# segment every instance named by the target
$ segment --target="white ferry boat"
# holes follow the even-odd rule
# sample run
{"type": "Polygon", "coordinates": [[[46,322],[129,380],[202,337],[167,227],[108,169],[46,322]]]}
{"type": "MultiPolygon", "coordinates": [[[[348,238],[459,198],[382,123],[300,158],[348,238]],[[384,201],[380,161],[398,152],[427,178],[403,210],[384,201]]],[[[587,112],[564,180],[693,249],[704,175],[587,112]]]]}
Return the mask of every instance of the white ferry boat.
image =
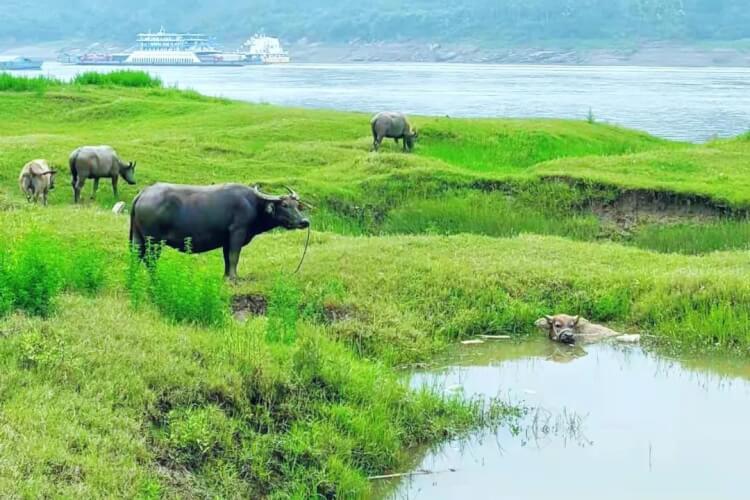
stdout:
{"type": "Polygon", "coordinates": [[[196,33],[167,33],[162,26],[159,32],[153,33],[141,33],[137,35],[136,46],[131,50],[121,53],[86,53],[75,62],[80,65],[112,65],[135,66],[240,66],[248,64],[245,54],[237,52],[225,52],[215,48],[210,44],[208,35],[196,33]]]}
{"type": "Polygon", "coordinates": [[[246,56],[249,61],[262,64],[282,64],[290,62],[290,57],[288,52],[282,48],[279,38],[265,36],[264,34],[255,34],[244,43],[241,50],[246,56]]]}
{"type": "Polygon", "coordinates": [[[42,61],[21,56],[0,56],[0,71],[23,70],[40,70],[42,66],[42,61]]]}

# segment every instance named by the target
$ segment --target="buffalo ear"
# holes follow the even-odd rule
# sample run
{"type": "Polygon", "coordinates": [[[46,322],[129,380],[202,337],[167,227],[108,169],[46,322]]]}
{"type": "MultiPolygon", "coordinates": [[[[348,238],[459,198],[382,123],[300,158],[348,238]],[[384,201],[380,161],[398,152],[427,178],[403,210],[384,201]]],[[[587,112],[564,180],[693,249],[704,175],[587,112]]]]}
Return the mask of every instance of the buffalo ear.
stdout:
{"type": "Polygon", "coordinates": [[[549,325],[551,326],[553,324],[554,318],[552,316],[546,315],[544,317],[549,325]]]}
{"type": "Polygon", "coordinates": [[[273,215],[275,211],[275,203],[271,202],[266,203],[265,212],[270,215],[273,215]]]}
{"type": "Polygon", "coordinates": [[[575,317],[573,324],[573,326],[577,326],[579,323],[580,319],[580,315],[579,315],[575,317]]]}

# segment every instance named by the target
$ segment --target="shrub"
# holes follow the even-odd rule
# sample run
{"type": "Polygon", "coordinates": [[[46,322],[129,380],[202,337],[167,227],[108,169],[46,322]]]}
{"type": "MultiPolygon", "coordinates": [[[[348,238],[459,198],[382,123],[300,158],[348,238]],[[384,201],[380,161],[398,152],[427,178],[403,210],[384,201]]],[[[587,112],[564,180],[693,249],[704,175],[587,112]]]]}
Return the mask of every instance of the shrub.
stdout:
{"type": "Polygon", "coordinates": [[[15,252],[11,264],[9,276],[14,296],[14,306],[33,315],[48,316],[53,309],[53,299],[60,290],[62,283],[61,274],[57,264],[60,253],[59,247],[55,242],[36,233],[31,233],[20,242],[15,252]]]}
{"type": "Polygon", "coordinates": [[[10,272],[10,260],[8,252],[4,247],[0,247],[0,317],[7,315],[12,310],[13,304],[13,296],[10,272]]]}
{"type": "Polygon", "coordinates": [[[64,344],[62,338],[55,330],[45,329],[40,330],[33,330],[22,335],[20,346],[21,361],[23,366],[30,368],[53,369],[59,366],[63,359],[64,353],[64,344]]]}
{"type": "Polygon", "coordinates": [[[75,250],[70,253],[66,264],[65,281],[66,288],[92,296],[96,294],[104,286],[105,280],[105,272],[106,264],[104,261],[104,256],[100,250],[86,245],[79,245],[75,250]]]}
{"type": "Polygon", "coordinates": [[[129,295],[131,306],[137,309],[144,303],[148,295],[149,277],[138,255],[138,250],[135,246],[131,246],[128,256],[128,264],[126,274],[126,280],[125,285],[129,295]]]}
{"type": "Polygon", "coordinates": [[[120,70],[107,73],[91,72],[85,72],[77,75],[73,80],[73,84],[84,85],[109,86],[136,87],[141,88],[154,88],[163,86],[163,82],[157,77],[152,76],[147,73],[142,71],[124,70],[120,70]]]}
{"type": "MultiPolygon", "coordinates": [[[[221,325],[227,319],[229,307],[229,295],[222,277],[214,271],[195,266],[192,256],[169,251],[159,259],[151,258],[149,265],[149,293],[152,301],[163,314],[176,321],[209,326],[221,325]]],[[[160,247],[151,247],[150,252],[160,253],[160,247]]]]}

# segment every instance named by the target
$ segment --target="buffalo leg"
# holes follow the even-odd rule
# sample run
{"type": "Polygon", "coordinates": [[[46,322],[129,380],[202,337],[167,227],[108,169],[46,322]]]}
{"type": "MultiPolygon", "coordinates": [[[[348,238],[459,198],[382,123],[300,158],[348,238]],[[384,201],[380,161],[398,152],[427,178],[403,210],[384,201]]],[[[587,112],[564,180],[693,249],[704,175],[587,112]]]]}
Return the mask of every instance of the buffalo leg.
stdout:
{"type": "Polygon", "coordinates": [[[136,226],[131,228],[130,240],[131,250],[138,252],[138,257],[140,261],[144,261],[146,257],[146,242],[143,236],[140,232],[136,226]]]}
{"type": "Polygon", "coordinates": [[[240,255],[241,247],[235,248],[230,244],[224,246],[225,275],[225,279],[226,278],[233,280],[237,280],[237,268],[240,255]]]}
{"type": "Polygon", "coordinates": [[[80,196],[83,188],[85,184],[85,179],[81,177],[78,177],[77,182],[76,180],[73,184],[74,194],[74,201],[76,204],[80,202],[80,196]]]}
{"type": "Polygon", "coordinates": [[[246,238],[244,232],[238,231],[230,234],[229,240],[224,247],[225,269],[225,277],[226,277],[232,280],[237,280],[237,268],[241,250],[246,238]]]}
{"type": "Polygon", "coordinates": [[[373,133],[373,145],[372,150],[376,152],[379,150],[379,147],[382,140],[382,137],[375,133],[373,133]]]}
{"type": "Polygon", "coordinates": [[[96,198],[96,194],[98,190],[99,184],[99,178],[94,178],[93,185],[93,189],[91,197],[92,201],[93,200],[96,198]]]}
{"type": "Polygon", "coordinates": [[[118,187],[117,189],[118,181],[118,177],[113,177],[112,180],[112,184],[113,192],[115,199],[118,199],[118,187]]]}

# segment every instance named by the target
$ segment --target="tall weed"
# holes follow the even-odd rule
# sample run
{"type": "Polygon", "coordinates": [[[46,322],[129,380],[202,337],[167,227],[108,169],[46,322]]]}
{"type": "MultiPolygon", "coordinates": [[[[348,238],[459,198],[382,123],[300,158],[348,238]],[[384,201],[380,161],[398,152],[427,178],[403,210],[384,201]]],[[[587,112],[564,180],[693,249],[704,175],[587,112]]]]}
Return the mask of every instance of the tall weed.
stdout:
{"type": "Polygon", "coordinates": [[[288,344],[295,342],[297,331],[297,321],[299,316],[300,294],[298,288],[290,279],[280,275],[276,280],[270,295],[268,303],[267,315],[268,319],[266,334],[267,339],[272,342],[280,342],[288,344]]]}
{"type": "Polygon", "coordinates": [[[47,316],[53,311],[53,300],[63,285],[63,279],[59,263],[60,247],[52,240],[37,233],[31,233],[22,239],[15,250],[10,269],[10,280],[14,295],[14,306],[32,315],[47,316]]]}
{"type": "Polygon", "coordinates": [[[149,267],[149,295],[156,307],[166,316],[176,321],[209,326],[215,326],[224,323],[228,316],[229,304],[229,294],[222,276],[214,271],[205,269],[195,265],[193,256],[170,251],[163,254],[158,260],[153,259],[149,267]]]}
{"type": "Polygon", "coordinates": [[[104,286],[106,277],[105,273],[106,267],[105,257],[99,249],[86,245],[77,245],[75,249],[69,252],[67,258],[65,265],[65,286],[70,290],[80,292],[87,295],[92,296],[101,290],[104,286]]]}

